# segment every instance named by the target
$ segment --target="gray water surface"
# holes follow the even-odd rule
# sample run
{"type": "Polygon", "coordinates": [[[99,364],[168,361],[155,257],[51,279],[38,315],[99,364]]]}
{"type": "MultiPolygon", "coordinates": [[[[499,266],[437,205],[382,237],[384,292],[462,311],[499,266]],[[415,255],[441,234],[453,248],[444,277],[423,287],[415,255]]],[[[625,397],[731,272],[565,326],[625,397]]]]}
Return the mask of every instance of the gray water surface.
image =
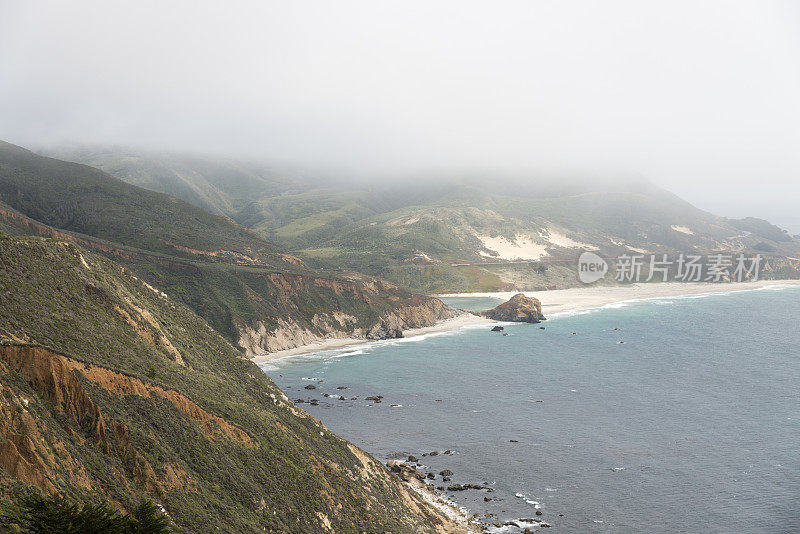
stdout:
{"type": "MultiPolygon", "coordinates": [[[[537,505],[554,532],[800,532],[800,339],[800,287],[629,302],[579,314],[561,314],[540,325],[506,325],[507,337],[490,331],[486,326],[410,340],[402,340],[281,360],[264,368],[291,399],[319,399],[320,405],[299,404],[334,431],[382,459],[414,454],[435,474],[446,468],[454,472],[451,483],[487,483],[494,491],[472,490],[451,493],[456,501],[474,512],[495,514],[488,522],[534,516],[537,505]],[[325,398],[323,393],[359,397],[356,401],[325,398]],[[454,454],[421,457],[423,453],[450,449],[454,454]],[[369,395],[384,395],[380,405],[362,400],[369,395]],[[316,390],[304,390],[310,379],[321,380],[316,390]]],[[[433,484],[446,486],[437,474],[433,484]]]]}

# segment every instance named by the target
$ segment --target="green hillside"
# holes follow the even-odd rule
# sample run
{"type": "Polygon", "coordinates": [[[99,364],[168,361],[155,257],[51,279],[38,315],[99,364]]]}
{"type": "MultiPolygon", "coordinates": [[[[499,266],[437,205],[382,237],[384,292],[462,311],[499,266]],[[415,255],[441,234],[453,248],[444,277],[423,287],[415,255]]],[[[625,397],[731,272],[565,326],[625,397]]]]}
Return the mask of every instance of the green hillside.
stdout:
{"type": "MultiPolygon", "coordinates": [[[[59,152],[64,158],[92,162],[128,181],[133,178],[153,189],[163,189],[170,181],[160,181],[174,165],[173,174],[210,181],[228,198],[225,214],[303,259],[311,267],[337,271],[356,271],[388,279],[410,289],[427,292],[476,291],[567,287],[577,284],[574,267],[578,254],[586,248],[609,257],[627,254],[763,252],[777,257],[800,258],[800,240],[759,219],[729,220],[707,213],[642,179],[616,176],[556,175],[552,173],[421,175],[385,180],[361,181],[308,176],[296,179],[253,163],[246,168],[263,179],[258,186],[246,191],[235,178],[229,185],[224,178],[244,165],[209,158],[154,155],[138,151],[134,159],[112,149],[85,148],[59,152]],[[158,173],[147,170],[156,164],[158,173]]],[[[779,272],[791,276],[797,266],[779,272]]]]}
{"type": "Polygon", "coordinates": [[[433,532],[444,527],[444,519],[419,500],[370,457],[327,430],[319,422],[296,408],[254,364],[247,360],[188,308],[167,298],[115,263],[66,241],[0,234],[0,467],[0,500],[14,499],[15,492],[26,486],[60,493],[81,503],[107,499],[122,510],[130,510],[146,495],[162,505],[181,532],[433,532]]]}
{"type": "Polygon", "coordinates": [[[212,215],[184,201],[128,184],[91,167],[44,157],[4,143],[0,147],[0,225],[10,233],[39,235],[65,239],[96,251],[124,265],[143,280],[190,307],[229,340],[249,355],[295,347],[317,337],[344,335],[368,338],[402,335],[398,328],[429,325],[415,323],[423,315],[431,324],[447,312],[438,300],[411,294],[385,282],[362,275],[343,273],[335,276],[310,270],[298,259],[226,217],[212,215]],[[424,313],[402,318],[408,309],[424,309],[424,313]],[[387,321],[396,326],[393,330],[385,328],[387,321]]]}
{"type": "Polygon", "coordinates": [[[128,184],[92,167],[39,156],[23,148],[0,141],[0,200],[31,218],[47,225],[149,251],[191,258],[226,258],[233,262],[262,264],[284,269],[292,266],[279,253],[276,247],[225,217],[213,215],[187,202],[128,184]]]}

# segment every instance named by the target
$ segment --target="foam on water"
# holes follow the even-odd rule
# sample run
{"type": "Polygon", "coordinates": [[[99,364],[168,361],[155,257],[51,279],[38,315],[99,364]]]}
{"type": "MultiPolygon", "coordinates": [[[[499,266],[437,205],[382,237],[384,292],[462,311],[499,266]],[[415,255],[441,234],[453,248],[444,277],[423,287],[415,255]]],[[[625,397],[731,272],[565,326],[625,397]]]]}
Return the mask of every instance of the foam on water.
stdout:
{"type": "MultiPolygon", "coordinates": [[[[360,355],[370,353],[376,349],[402,343],[415,343],[438,337],[451,336],[486,328],[486,324],[467,324],[455,329],[435,332],[431,332],[408,337],[371,341],[340,348],[312,352],[289,356],[257,364],[266,372],[275,371],[292,362],[313,360],[326,360],[360,355]]],[[[651,302],[660,305],[670,305],[682,300],[694,300],[717,296],[728,296],[740,293],[754,291],[779,291],[787,289],[796,289],[800,286],[788,284],[775,284],[755,288],[664,297],[655,297],[626,300],[594,307],[569,310],[547,314],[548,321],[592,314],[605,310],[612,310],[624,308],[634,305],[651,302]]],[[[505,327],[519,325],[512,322],[497,322],[491,324],[505,327]]]]}

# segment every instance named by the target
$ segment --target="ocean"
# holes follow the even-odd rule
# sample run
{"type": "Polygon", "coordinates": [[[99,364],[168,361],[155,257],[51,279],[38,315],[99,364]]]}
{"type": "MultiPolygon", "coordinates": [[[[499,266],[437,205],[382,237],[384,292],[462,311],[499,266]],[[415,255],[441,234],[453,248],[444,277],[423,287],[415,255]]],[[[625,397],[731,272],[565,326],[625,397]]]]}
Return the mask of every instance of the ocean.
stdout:
{"type": "MultiPolygon", "coordinates": [[[[382,460],[417,456],[437,486],[470,483],[491,487],[444,493],[489,524],[533,517],[550,523],[552,533],[614,532],[783,533],[800,530],[800,287],[777,287],[757,290],[626,302],[595,309],[554,315],[541,325],[505,324],[506,336],[482,326],[283,359],[262,366],[291,399],[318,400],[319,405],[298,404],[334,431],[382,460]],[[442,482],[440,470],[452,470],[451,482],[442,482]],[[363,398],[382,395],[380,404],[363,398]]],[[[482,309],[498,303],[489,299],[448,299],[448,304],[482,309]]],[[[494,532],[519,532],[518,527],[505,526],[494,532]]]]}

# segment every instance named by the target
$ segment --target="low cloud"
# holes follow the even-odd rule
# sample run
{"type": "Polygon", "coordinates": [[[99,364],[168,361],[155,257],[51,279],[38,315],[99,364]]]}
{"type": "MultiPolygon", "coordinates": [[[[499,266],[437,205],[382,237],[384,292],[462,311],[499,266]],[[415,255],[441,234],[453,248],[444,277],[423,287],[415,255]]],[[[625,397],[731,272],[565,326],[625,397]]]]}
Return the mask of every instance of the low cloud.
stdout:
{"type": "Polygon", "coordinates": [[[730,216],[757,214],[800,231],[793,199],[800,198],[800,105],[800,10],[794,2],[558,2],[234,2],[18,2],[0,5],[0,138],[30,146],[64,142],[119,143],[163,149],[190,150],[349,170],[371,176],[437,169],[559,169],[640,174],[704,207],[730,216]]]}

